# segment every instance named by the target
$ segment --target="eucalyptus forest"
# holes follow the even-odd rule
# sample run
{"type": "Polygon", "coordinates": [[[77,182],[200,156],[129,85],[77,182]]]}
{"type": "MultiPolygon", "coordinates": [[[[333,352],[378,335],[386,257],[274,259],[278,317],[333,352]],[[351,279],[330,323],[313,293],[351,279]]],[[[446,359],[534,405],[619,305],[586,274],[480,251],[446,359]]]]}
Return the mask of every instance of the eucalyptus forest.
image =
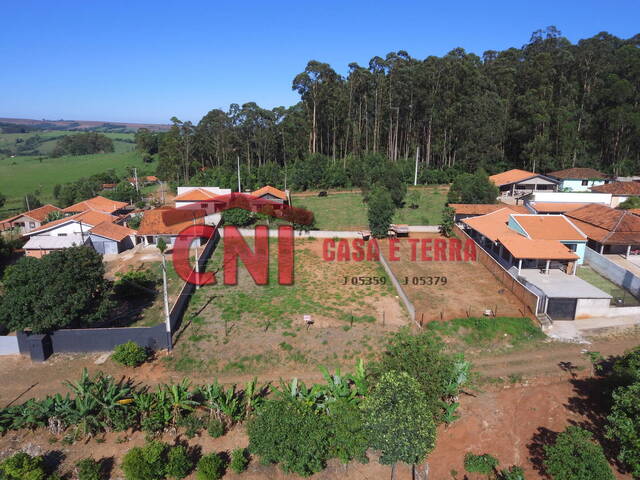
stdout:
{"type": "Polygon", "coordinates": [[[640,34],[625,40],[604,32],[573,44],[553,26],[533,33],[528,43],[520,48],[484,52],[481,57],[458,47],[442,57],[430,56],[421,61],[403,50],[372,58],[366,66],[350,63],[346,75],[339,74],[331,65],[313,60],[292,81],[291,88],[300,94],[300,101],[293,106],[264,109],[255,103],[233,104],[227,110],[213,109],[196,124],[173,117],[171,131],[157,134],[142,129],[137,135],[138,148],[150,154],[159,153],[159,173],[163,178],[182,183],[206,183],[229,187],[236,186],[236,170],[240,164],[244,186],[287,183],[299,189],[353,186],[371,168],[383,164],[393,167],[406,182],[413,182],[417,163],[419,183],[447,183],[459,173],[481,168],[491,173],[515,167],[540,172],[573,167],[593,167],[612,174],[627,175],[637,173],[640,155],[640,34]]]}

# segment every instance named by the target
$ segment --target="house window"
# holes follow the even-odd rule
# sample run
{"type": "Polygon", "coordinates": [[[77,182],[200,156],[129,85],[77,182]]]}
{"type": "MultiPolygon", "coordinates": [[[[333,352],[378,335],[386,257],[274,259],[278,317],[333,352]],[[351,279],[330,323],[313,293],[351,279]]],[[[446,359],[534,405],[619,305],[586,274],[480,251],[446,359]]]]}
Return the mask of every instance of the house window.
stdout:
{"type": "Polygon", "coordinates": [[[65,233],[59,233],[58,236],[67,236],[67,234],[65,233]]]}
{"type": "Polygon", "coordinates": [[[31,228],[35,228],[35,222],[29,222],[30,229],[31,228]]]}
{"type": "Polygon", "coordinates": [[[581,185],[584,186],[588,186],[588,180],[582,180],[581,185]]]}

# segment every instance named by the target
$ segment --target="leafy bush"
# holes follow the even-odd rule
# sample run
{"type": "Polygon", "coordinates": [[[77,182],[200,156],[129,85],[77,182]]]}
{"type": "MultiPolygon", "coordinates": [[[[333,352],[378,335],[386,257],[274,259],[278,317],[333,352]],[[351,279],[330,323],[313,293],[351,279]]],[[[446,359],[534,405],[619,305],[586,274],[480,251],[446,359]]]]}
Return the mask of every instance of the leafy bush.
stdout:
{"type": "Polygon", "coordinates": [[[136,367],[145,362],[149,356],[148,350],[132,341],[117,345],[112,356],[113,360],[125,366],[136,367]]]}
{"type": "Polygon", "coordinates": [[[237,448],[232,451],[230,465],[231,470],[239,474],[246,470],[249,462],[248,453],[245,448],[237,448]]]}
{"type": "Polygon", "coordinates": [[[610,415],[608,416],[607,435],[610,439],[616,440],[620,447],[618,458],[627,465],[636,477],[640,478],[640,381],[634,384],[616,389],[613,393],[613,404],[610,415]]]}
{"type": "Polygon", "coordinates": [[[77,475],[78,480],[99,480],[102,478],[100,462],[97,461],[90,457],[81,460],[76,463],[77,475]]]}
{"type": "Polygon", "coordinates": [[[401,330],[391,338],[380,361],[370,365],[369,369],[373,380],[378,380],[386,372],[405,372],[410,376],[418,381],[420,388],[424,393],[428,409],[434,413],[435,418],[439,418],[436,413],[442,399],[447,396],[456,396],[462,384],[457,383],[456,359],[452,356],[443,353],[443,343],[429,331],[414,336],[405,330],[401,330]]]}
{"type": "Polygon", "coordinates": [[[421,463],[429,452],[435,447],[436,427],[428,404],[418,382],[404,372],[391,371],[384,374],[373,390],[365,399],[362,405],[365,421],[365,428],[367,432],[371,447],[381,452],[380,463],[385,464],[394,464],[400,461],[409,464],[416,464],[421,463]]]}
{"type": "Polygon", "coordinates": [[[470,473],[477,473],[489,475],[496,469],[499,463],[496,458],[488,454],[476,455],[469,452],[464,456],[464,466],[466,471],[470,473]]]}
{"type": "Polygon", "coordinates": [[[168,446],[162,442],[152,441],[141,447],[135,447],[128,451],[125,455],[122,462],[122,469],[127,480],[160,480],[165,478],[166,454],[168,446]]]}
{"type": "Polygon", "coordinates": [[[44,480],[46,477],[43,458],[39,456],[32,456],[23,452],[19,452],[7,458],[0,463],[0,477],[3,480],[44,480]]]}
{"type": "Polygon", "coordinates": [[[259,455],[262,463],[279,463],[285,472],[294,472],[304,477],[320,471],[325,467],[328,456],[329,438],[328,420],[325,416],[315,414],[313,410],[299,401],[287,399],[267,401],[256,417],[249,422],[247,429],[250,441],[249,449],[253,453],[259,455]]]}
{"type": "Polygon", "coordinates": [[[628,386],[635,382],[640,382],[640,346],[637,346],[636,348],[627,352],[618,360],[613,364],[613,381],[615,386],[628,386]]]}
{"type": "Polygon", "coordinates": [[[364,427],[362,412],[355,404],[344,401],[337,401],[330,407],[329,418],[331,431],[330,440],[330,452],[331,456],[340,459],[344,464],[354,459],[366,464],[368,460],[366,453],[368,446],[368,439],[364,427]]]}
{"type": "Polygon", "coordinates": [[[570,426],[558,436],[555,443],[544,447],[545,455],[544,466],[554,480],[615,480],[614,476],[603,452],[602,447],[593,441],[592,436],[588,431],[574,426],[570,426]]]}
{"type": "Polygon", "coordinates": [[[229,225],[241,227],[251,225],[255,221],[255,217],[252,212],[241,208],[230,208],[232,209],[225,210],[222,214],[222,219],[224,220],[224,224],[229,225]]]}
{"type": "Polygon", "coordinates": [[[217,438],[223,436],[225,433],[225,424],[220,420],[215,418],[210,420],[207,427],[207,431],[209,435],[213,438],[217,438]]]}
{"type": "Polygon", "coordinates": [[[225,462],[221,455],[216,453],[212,453],[201,457],[197,464],[196,475],[196,480],[220,480],[224,474],[225,468],[225,462]]]}
{"type": "Polygon", "coordinates": [[[142,296],[152,296],[156,293],[155,288],[157,279],[152,271],[148,270],[130,270],[123,273],[119,272],[115,274],[117,278],[114,284],[114,289],[117,296],[123,298],[134,298],[142,296]]]}
{"type": "Polygon", "coordinates": [[[368,196],[367,208],[368,222],[369,228],[373,237],[378,238],[382,238],[386,237],[395,211],[395,207],[390,193],[386,188],[376,185],[372,190],[368,196]]]}
{"type": "Polygon", "coordinates": [[[525,480],[524,471],[521,467],[517,466],[513,466],[509,468],[501,470],[498,476],[498,480],[525,480]]]}
{"type": "Polygon", "coordinates": [[[178,420],[177,425],[185,429],[185,435],[189,438],[194,438],[202,428],[202,419],[193,414],[184,415],[178,420]]]}
{"type": "Polygon", "coordinates": [[[193,470],[194,464],[188,453],[186,447],[179,445],[169,449],[167,457],[166,471],[166,475],[171,478],[177,479],[181,479],[185,477],[193,470]]]}

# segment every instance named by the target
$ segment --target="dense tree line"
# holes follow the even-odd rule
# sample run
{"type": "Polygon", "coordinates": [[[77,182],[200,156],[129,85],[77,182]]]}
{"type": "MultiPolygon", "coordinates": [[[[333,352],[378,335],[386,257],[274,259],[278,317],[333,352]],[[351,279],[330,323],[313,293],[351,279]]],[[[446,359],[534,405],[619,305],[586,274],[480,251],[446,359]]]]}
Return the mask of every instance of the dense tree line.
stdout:
{"type": "Polygon", "coordinates": [[[479,56],[458,48],[441,57],[432,56],[420,61],[403,50],[372,58],[366,67],[352,62],[345,77],[337,73],[330,65],[313,60],[293,79],[292,88],[299,93],[302,101],[288,108],[264,109],[254,103],[232,104],[227,111],[215,109],[206,114],[197,125],[174,118],[171,130],[162,134],[145,133],[143,150],[160,153],[159,175],[181,183],[211,181],[227,187],[236,186],[236,162],[240,161],[244,185],[251,189],[255,183],[289,184],[298,188],[309,188],[299,171],[312,170],[315,175],[312,187],[350,186],[354,164],[365,158],[367,167],[384,156],[399,166],[404,181],[413,182],[415,158],[419,163],[418,182],[449,181],[455,174],[438,175],[434,172],[463,172],[484,168],[489,174],[509,168],[522,168],[543,172],[576,166],[594,167],[610,173],[628,174],[638,169],[640,146],[640,35],[625,40],[604,32],[573,45],[554,27],[534,32],[528,44],[502,51],[488,51],[479,56]]]}
{"type": "Polygon", "coordinates": [[[65,136],[57,142],[52,154],[53,157],[59,157],[65,155],[81,155],[114,152],[114,147],[113,142],[110,138],[103,134],[92,132],[86,132],[65,136]]]}

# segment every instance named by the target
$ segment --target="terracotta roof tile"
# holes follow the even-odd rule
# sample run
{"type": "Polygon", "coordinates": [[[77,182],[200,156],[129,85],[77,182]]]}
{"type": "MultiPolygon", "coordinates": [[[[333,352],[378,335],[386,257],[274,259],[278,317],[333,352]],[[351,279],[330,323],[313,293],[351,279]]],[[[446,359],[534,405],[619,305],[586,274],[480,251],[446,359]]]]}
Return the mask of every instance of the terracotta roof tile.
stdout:
{"type": "Polygon", "coordinates": [[[529,237],[535,240],[579,241],[586,241],[586,236],[575,227],[568,219],[561,215],[516,215],[512,215],[516,222],[525,230],[529,237]]]}
{"type": "Polygon", "coordinates": [[[489,178],[495,185],[500,186],[520,181],[539,175],[535,173],[527,171],[517,169],[514,169],[494,175],[490,176],[489,178]]]}
{"type": "Polygon", "coordinates": [[[514,213],[513,211],[508,208],[503,208],[487,214],[470,218],[463,219],[462,222],[468,225],[486,237],[495,242],[500,236],[513,232],[507,225],[510,215],[514,213]]]}
{"type": "Polygon", "coordinates": [[[1,221],[0,223],[6,223],[11,222],[17,219],[22,216],[27,216],[39,222],[44,221],[50,212],[57,211],[62,211],[57,207],[51,204],[47,204],[43,206],[32,210],[27,211],[1,221]]]}
{"type": "Polygon", "coordinates": [[[101,212],[90,210],[62,218],[45,224],[27,233],[28,236],[45,231],[57,226],[74,220],[91,226],[95,226],[105,221],[114,222],[117,218],[117,217],[101,212]]]}
{"type": "Polygon", "coordinates": [[[640,195],[640,182],[636,182],[632,181],[628,182],[616,182],[618,181],[606,184],[593,187],[592,186],[590,190],[593,192],[604,193],[610,193],[616,195],[640,195]]]}
{"type": "Polygon", "coordinates": [[[573,210],[588,205],[588,203],[554,202],[531,202],[530,205],[534,208],[536,212],[543,213],[562,213],[573,210]]]}
{"type": "Polygon", "coordinates": [[[204,209],[189,209],[182,207],[177,209],[175,208],[166,207],[145,211],[138,231],[138,235],[176,235],[189,226],[203,223],[203,215],[205,215],[204,209]]]}
{"type": "Polygon", "coordinates": [[[90,233],[114,240],[119,242],[128,236],[136,234],[135,230],[116,224],[109,221],[105,221],[97,225],[90,230],[90,233]]]}
{"type": "Polygon", "coordinates": [[[566,216],[591,239],[606,244],[619,244],[640,243],[640,218],[629,211],[614,209],[603,205],[595,204],[590,204],[583,207],[566,213],[566,216]]]}
{"type": "Polygon", "coordinates": [[[278,198],[282,200],[286,200],[286,193],[283,191],[271,186],[267,185],[267,186],[261,188],[251,193],[254,196],[260,197],[264,195],[269,194],[278,198]]]}
{"type": "Polygon", "coordinates": [[[510,252],[513,257],[520,259],[537,259],[560,260],[577,260],[579,257],[563,244],[554,240],[529,239],[517,234],[501,236],[498,240],[510,252]]]}
{"type": "Polygon", "coordinates": [[[551,172],[546,175],[553,177],[563,179],[576,179],[578,180],[587,179],[596,180],[594,179],[602,180],[608,177],[606,175],[592,168],[579,168],[577,167],[551,172]]]}
{"type": "Polygon", "coordinates": [[[64,212],[69,213],[75,213],[90,210],[95,210],[108,213],[112,213],[128,205],[128,202],[121,202],[113,200],[101,196],[97,196],[75,204],[63,209],[64,212]]]}
{"type": "Polygon", "coordinates": [[[517,213],[530,213],[526,207],[522,206],[510,205],[502,203],[496,204],[449,204],[449,207],[453,208],[456,214],[463,215],[484,215],[504,208],[508,208],[517,213]]]}
{"type": "Polygon", "coordinates": [[[213,193],[203,189],[199,188],[195,188],[175,197],[173,201],[193,201],[193,202],[210,200],[220,196],[213,193]]]}

